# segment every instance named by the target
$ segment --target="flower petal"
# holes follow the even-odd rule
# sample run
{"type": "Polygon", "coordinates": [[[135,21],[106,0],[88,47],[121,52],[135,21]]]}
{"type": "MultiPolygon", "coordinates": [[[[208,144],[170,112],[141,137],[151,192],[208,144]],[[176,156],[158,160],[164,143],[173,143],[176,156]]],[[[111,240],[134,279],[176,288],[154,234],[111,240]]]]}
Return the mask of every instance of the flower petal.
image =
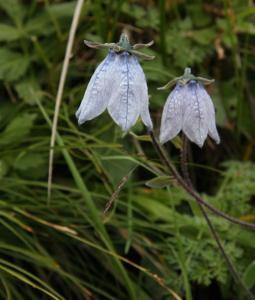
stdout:
{"type": "Polygon", "coordinates": [[[118,66],[116,70],[118,78],[114,87],[112,95],[108,105],[108,109],[109,113],[115,122],[121,127],[123,131],[128,131],[131,126],[134,125],[137,120],[141,110],[141,108],[138,90],[139,80],[137,80],[137,65],[136,58],[128,53],[126,52],[117,55],[117,64],[118,66]]]}
{"type": "Polygon", "coordinates": [[[141,118],[146,127],[150,130],[152,130],[153,126],[149,110],[149,102],[148,89],[146,80],[145,75],[141,66],[138,60],[135,56],[134,58],[134,66],[133,64],[132,69],[135,79],[135,84],[134,88],[136,89],[135,95],[136,94],[139,100],[141,106],[140,111],[141,118]]]}
{"type": "Polygon", "coordinates": [[[176,86],[173,91],[172,91],[168,97],[164,107],[161,121],[160,136],[160,143],[165,143],[169,140],[174,138],[180,131],[182,128],[183,110],[182,105],[183,107],[183,101],[186,94],[186,89],[188,88],[184,85],[185,86],[176,85],[176,86]]]}
{"type": "Polygon", "coordinates": [[[150,130],[154,129],[153,128],[153,124],[150,116],[149,107],[149,99],[148,94],[147,94],[144,99],[142,104],[141,111],[141,118],[146,127],[150,130]]]}
{"type": "Polygon", "coordinates": [[[211,138],[213,138],[218,145],[220,142],[220,138],[216,127],[215,116],[215,111],[213,103],[210,96],[209,95],[205,89],[200,83],[200,87],[198,90],[199,93],[201,98],[202,98],[205,103],[207,111],[208,121],[207,119],[208,127],[209,131],[208,132],[211,138]]]}
{"type": "Polygon", "coordinates": [[[184,101],[183,106],[184,104],[184,110],[183,131],[191,141],[195,143],[200,147],[202,147],[207,136],[208,132],[208,115],[205,101],[201,96],[201,88],[198,83],[194,81],[190,81],[187,85],[187,90],[184,101]]]}
{"type": "Polygon", "coordinates": [[[114,66],[114,62],[116,58],[116,52],[110,51],[104,60],[100,64],[96,69],[92,77],[91,78],[86,90],[82,101],[76,113],[76,117],[78,118],[78,123],[81,124],[96,117],[102,113],[106,109],[110,96],[112,92],[112,77],[114,66]]]}

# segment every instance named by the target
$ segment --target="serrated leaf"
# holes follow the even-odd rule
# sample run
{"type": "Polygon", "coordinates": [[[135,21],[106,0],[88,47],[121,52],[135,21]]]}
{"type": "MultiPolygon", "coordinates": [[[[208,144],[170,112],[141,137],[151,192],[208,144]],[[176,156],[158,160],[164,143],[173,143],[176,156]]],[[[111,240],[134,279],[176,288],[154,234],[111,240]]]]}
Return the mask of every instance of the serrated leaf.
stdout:
{"type": "Polygon", "coordinates": [[[27,70],[30,62],[28,57],[17,52],[11,51],[5,48],[1,49],[0,50],[0,79],[2,79],[8,81],[13,81],[19,78],[26,73],[27,70]]]}
{"type": "Polygon", "coordinates": [[[157,177],[156,177],[146,182],[146,185],[152,188],[163,188],[171,185],[172,180],[173,182],[173,177],[169,176],[159,176],[157,177]]]}
{"type": "Polygon", "coordinates": [[[0,145],[12,145],[21,143],[24,139],[29,133],[33,125],[36,116],[37,115],[33,114],[24,113],[23,115],[18,116],[11,121],[5,129],[0,135],[0,145]]]}
{"type": "Polygon", "coordinates": [[[21,35],[19,30],[16,28],[12,26],[4,24],[0,24],[0,41],[13,41],[19,39],[21,35]]]}

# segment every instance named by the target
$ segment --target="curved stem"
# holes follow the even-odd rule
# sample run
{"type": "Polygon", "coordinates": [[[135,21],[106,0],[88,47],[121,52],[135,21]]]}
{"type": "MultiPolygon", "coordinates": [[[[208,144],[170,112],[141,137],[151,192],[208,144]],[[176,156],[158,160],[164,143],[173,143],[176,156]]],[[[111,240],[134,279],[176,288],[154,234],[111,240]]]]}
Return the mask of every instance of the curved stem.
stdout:
{"type": "Polygon", "coordinates": [[[176,169],[172,163],[168,158],[164,151],[157,140],[155,136],[153,131],[150,131],[149,133],[151,137],[153,145],[155,148],[162,162],[174,176],[179,184],[185,189],[187,193],[191,195],[194,199],[200,203],[205,207],[206,207],[215,214],[235,224],[241,225],[248,228],[255,230],[255,224],[253,223],[249,223],[235,218],[223,212],[212,206],[208,203],[195,191],[188,185],[176,169]]]}
{"type": "MultiPolygon", "coordinates": [[[[236,282],[238,284],[242,287],[243,290],[246,294],[249,299],[254,299],[254,298],[250,291],[246,287],[243,282],[239,274],[231,260],[225,250],[220,240],[220,238],[213,225],[205,209],[201,203],[197,201],[197,202],[202,213],[210,230],[212,235],[215,240],[222,255],[226,262],[230,272],[233,278],[236,282]]],[[[188,141],[187,137],[183,134],[183,147],[181,151],[181,167],[184,178],[186,182],[189,186],[191,188],[194,190],[194,188],[190,178],[189,173],[187,162],[187,157],[188,141]]]]}
{"type": "Polygon", "coordinates": [[[187,167],[188,161],[188,141],[185,135],[183,133],[182,140],[183,144],[182,149],[180,153],[181,161],[181,170],[185,180],[188,185],[194,189],[193,186],[189,173],[188,166],[187,167]]]}

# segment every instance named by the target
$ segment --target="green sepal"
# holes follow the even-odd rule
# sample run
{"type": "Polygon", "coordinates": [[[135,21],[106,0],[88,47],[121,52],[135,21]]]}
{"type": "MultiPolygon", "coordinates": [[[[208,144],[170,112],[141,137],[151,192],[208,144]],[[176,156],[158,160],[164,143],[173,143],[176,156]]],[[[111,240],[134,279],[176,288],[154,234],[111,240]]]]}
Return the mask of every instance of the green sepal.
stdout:
{"type": "Polygon", "coordinates": [[[190,68],[185,68],[184,73],[182,76],[174,78],[174,79],[168,82],[165,86],[158,88],[158,90],[163,90],[168,89],[175,85],[177,83],[181,85],[184,85],[193,80],[199,82],[204,85],[208,85],[214,82],[214,79],[209,79],[201,77],[197,77],[192,74],[190,68]]]}
{"type": "Polygon", "coordinates": [[[91,48],[96,49],[111,49],[117,53],[126,51],[127,52],[136,56],[142,59],[149,60],[151,60],[155,58],[155,56],[148,55],[138,51],[135,51],[138,49],[150,47],[154,42],[152,41],[148,43],[144,44],[140,43],[140,44],[131,45],[129,41],[128,37],[125,33],[121,33],[120,39],[118,43],[102,43],[84,40],[85,45],[91,48]]]}
{"type": "Polygon", "coordinates": [[[104,49],[102,48],[112,49],[117,52],[121,51],[123,49],[115,43],[101,43],[90,41],[84,40],[85,45],[91,48],[96,49],[104,49]]]}
{"type": "Polygon", "coordinates": [[[154,43],[153,39],[151,42],[150,40],[150,42],[145,44],[141,43],[133,45],[132,48],[133,49],[135,50],[143,48],[147,48],[153,45],[154,43]]]}
{"type": "Polygon", "coordinates": [[[130,52],[128,53],[133,54],[138,57],[145,60],[152,60],[156,57],[154,56],[148,55],[143,53],[139,51],[133,50],[130,50],[126,52],[130,52]]]}
{"type": "Polygon", "coordinates": [[[214,82],[216,81],[213,79],[208,79],[201,77],[195,77],[196,79],[195,80],[203,84],[204,85],[208,85],[213,83],[214,82]]]}
{"type": "Polygon", "coordinates": [[[165,90],[170,88],[175,85],[178,81],[180,77],[178,77],[170,81],[165,85],[156,89],[160,90],[165,90]]]}

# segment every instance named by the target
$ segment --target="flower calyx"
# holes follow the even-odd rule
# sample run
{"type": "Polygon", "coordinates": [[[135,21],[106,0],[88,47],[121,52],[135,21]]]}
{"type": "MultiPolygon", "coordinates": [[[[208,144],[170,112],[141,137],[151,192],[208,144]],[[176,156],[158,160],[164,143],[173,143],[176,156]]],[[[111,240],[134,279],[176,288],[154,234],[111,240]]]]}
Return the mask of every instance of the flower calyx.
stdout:
{"type": "Polygon", "coordinates": [[[193,75],[191,72],[191,68],[185,68],[184,73],[182,76],[174,78],[174,79],[168,82],[165,86],[158,88],[158,90],[165,90],[170,88],[176,84],[185,85],[191,81],[196,81],[204,85],[208,85],[214,82],[214,79],[208,79],[198,76],[198,77],[193,75]]]}
{"type": "Polygon", "coordinates": [[[96,49],[108,49],[112,50],[117,53],[127,52],[136,56],[142,59],[149,60],[151,60],[155,58],[155,56],[148,55],[143,53],[139,51],[136,50],[138,49],[147,48],[151,46],[154,42],[152,41],[148,43],[144,44],[143,43],[131,45],[128,38],[127,34],[123,33],[121,35],[118,43],[102,43],[84,40],[85,45],[91,48],[96,49]]]}

